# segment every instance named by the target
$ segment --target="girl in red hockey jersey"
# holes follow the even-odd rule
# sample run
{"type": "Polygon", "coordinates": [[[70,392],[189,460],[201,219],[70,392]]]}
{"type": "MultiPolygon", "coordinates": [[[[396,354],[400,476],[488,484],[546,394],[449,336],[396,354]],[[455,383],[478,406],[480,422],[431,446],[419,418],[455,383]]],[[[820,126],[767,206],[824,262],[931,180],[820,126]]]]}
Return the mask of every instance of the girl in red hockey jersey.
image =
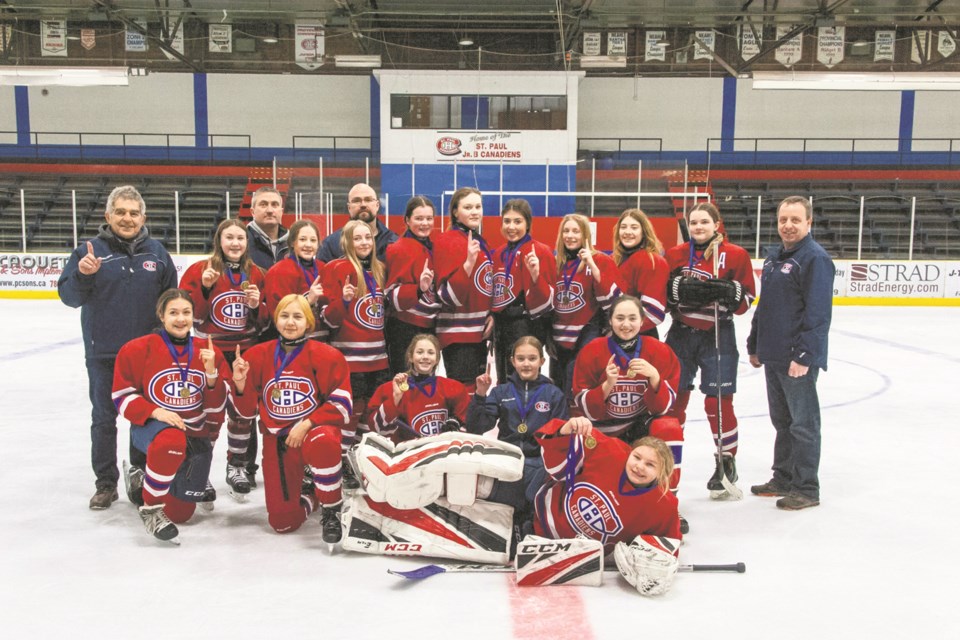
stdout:
{"type": "Polygon", "coordinates": [[[673,462],[670,448],[660,439],[648,435],[629,444],[594,429],[590,421],[583,417],[574,417],[567,421],[555,419],[539,430],[536,437],[542,449],[544,467],[551,478],[536,495],[534,528],[537,535],[557,539],[582,535],[602,542],[608,554],[619,541],[629,542],[642,533],[681,539],[677,499],[669,490],[673,462]]]}
{"type": "Polygon", "coordinates": [[[690,235],[690,241],[671,248],[665,255],[670,272],[668,300],[673,320],[666,342],[678,356],[682,367],[677,400],[670,413],[685,424],[685,413],[698,369],[701,373],[700,390],[705,395],[704,406],[716,446],[721,418],[723,431],[722,458],[716,456],[715,472],[706,485],[714,497],[720,497],[724,490],[721,479],[724,474],[732,483],[737,480],[735,460],[738,441],[738,425],[733,404],[739,359],[733,316],[746,313],[755,297],[755,280],[751,261],[745,250],[724,240],[720,230],[721,220],[719,211],[711,202],[694,205],[687,215],[687,225],[690,235]]]}
{"type": "Polygon", "coordinates": [[[341,432],[351,416],[352,404],[349,369],[343,355],[331,346],[306,338],[315,326],[315,318],[306,297],[290,293],[278,303],[273,320],[279,333],[280,339],[256,345],[235,360],[233,375],[235,401],[239,413],[248,420],[259,415],[263,441],[263,469],[266,504],[270,524],[277,532],[284,533],[297,530],[318,505],[323,505],[322,526],[324,542],[334,543],[340,540],[341,474],[341,432]],[[312,491],[301,495],[304,465],[310,466],[313,478],[312,491]]]}
{"type": "Polygon", "coordinates": [[[593,339],[599,337],[606,322],[605,317],[612,303],[622,292],[620,273],[615,262],[609,256],[594,250],[588,217],[576,213],[563,216],[556,243],[558,269],[553,306],[552,334],[555,356],[551,361],[550,372],[553,382],[564,391],[570,401],[574,362],[578,352],[593,339]]]}
{"type": "Polygon", "coordinates": [[[665,308],[666,284],[669,271],[662,255],[662,246],[649,219],[641,209],[627,209],[620,216],[614,228],[613,237],[613,258],[620,270],[624,293],[636,297],[641,300],[643,307],[643,323],[640,332],[644,335],[659,339],[657,326],[662,323],[665,316],[665,308]]]}
{"type": "Polygon", "coordinates": [[[425,196],[415,196],[408,201],[404,214],[407,230],[399,240],[387,247],[385,259],[387,278],[385,293],[390,312],[386,320],[386,334],[390,336],[387,346],[391,374],[397,374],[407,369],[406,352],[412,338],[420,333],[433,333],[440,304],[434,288],[433,245],[431,237],[434,227],[434,204],[425,196]]]}
{"type": "Polygon", "coordinates": [[[178,531],[175,523],[184,523],[193,515],[196,505],[204,495],[212,457],[212,436],[222,425],[227,396],[227,380],[230,370],[223,355],[210,338],[203,339],[192,337],[190,332],[194,323],[193,306],[189,293],[181,289],[170,289],[160,295],[156,311],[163,327],[159,331],[128,342],[118,351],[113,386],[113,399],[119,414],[131,422],[131,439],[134,447],[146,454],[146,466],[142,489],[143,505],[138,509],[147,531],[160,540],[175,541],[178,531]]]}
{"type": "Polygon", "coordinates": [[[514,343],[521,337],[534,336],[542,343],[546,341],[549,330],[549,319],[553,304],[554,284],[556,276],[556,263],[550,247],[531,238],[532,212],[529,203],[522,199],[513,199],[506,202],[501,213],[501,232],[506,242],[493,253],[493,284],[494,350],[497,379],[503,382],[513,370],[510,359],[514,343]]]}
{"type": "Polygon", "coordinates": [[[378,432],[391,436],[395,442],[434,435],[448,431],[458,431],[465,422],[468,400],[467,391],[462,384],[454,380],[435,375],[440,356],[440,344],[435,336],[427,334],[417,334],[410,343],[406,351],[407,371],[395,374],[392,380],[380,386],[373,395],[368,406],[370,417],[365,421],[378,432]]]}
{"type": "MultiPolygon", "coordinates": [[[[287,236],[287,240],[290,250],[287,258],[278,261],[266,274],[263,296],[267,316],[272,319],[275,314],[278,304],[286,295],[293,293],[304,295],[314,310],[315,316],[327,301],[321,283],[320,273],[325,263],[315,259],[321,242],[318,228],[312,220],[302,219],[292,225],[287,236]]],[[[314,328],[308,338],[326,341],[329,335],[326,326],[321,325],[314,328]]]]}

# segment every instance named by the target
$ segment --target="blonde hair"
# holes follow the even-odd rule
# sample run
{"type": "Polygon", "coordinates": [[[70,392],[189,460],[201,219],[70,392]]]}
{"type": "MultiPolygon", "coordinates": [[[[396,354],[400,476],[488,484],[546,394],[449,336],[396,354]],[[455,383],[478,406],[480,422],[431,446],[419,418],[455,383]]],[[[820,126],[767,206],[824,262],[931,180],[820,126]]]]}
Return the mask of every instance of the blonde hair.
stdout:
{"type": "MultiPolygon", "coordinates": [[[[359,225],[363,225],[370,229],[368,224],[360,220],[350,220],[343,228],[341,239],[341,247],[344,253],[344,257],[353,265],[357,276],[357,298],[365,296],[368,292],[364,275],[364,270],[356,253],[354,242],[354,231],[359,225]]],[[[385,267],[376,254],[375,241],[370,256],[371,271],[378,287],[382,290],[385,280],[385,267]]]]}
{"type": "Polygon", "coordinates": [[[576,223],[580,230],[582,237],[582,248],[586,248],[590,251],[591,255],[596,253],[592,239],[592,234],[590,229],[589,220],[586,216],[578,213],[572,213],[564,216],[558,228],[558,233],[555,250],[558,262],[562,262],[561,257],[565,255],[565,246],[563,242],[563,229],[567,222],[572,221],[576,223]]]}
{"type": "Polygon", "coordinates": [[[303,312],[307,323],[307,328],[306,333],[312,332],[316,326],[316,320],[310,304],[304,296],[296,293],[292,293],[283,297],[277,305],[273,315],[274,326],[278,325],[279,314],[288,306],[295,305],[303,312]]]}
{"type": "Polygon", "coordinates": [[[433,368],[433,372],[435,372],[440,360],[441,346],[437,337],[431,334],[421,333],[414,336],[407,348],[405,354],[405,360],[408,366],[408,369],[411,374],[415,373],[412,361],[415,349],[418,342],[425,340],[431,343],[435,348],[437,355],[437,362],[433,368]]]}
{"type": "Polygon", "coordinates": [[[653,254],[661,254],[663,250],[662,245],[657,236],[652,224],[646,214],[638,208],[632,208],[624,211],[617,220],[613,230],[613,252],[612,256],[616,264],[620,265],[624,260],[627,250],[622,244],[619,237],[620,226],[627,217],[632,218],[640,224],[644,236],[640,247],[651,255],[651,267],[654,263],[653,254]]]}
{"type": "MultiPolygon", "coordinates": [[[[718,209],[712,202],[702,202],[694,205],[686,214],[685,219],[689,231],[690,215],[697,211],[705,211],[718,226],[718,230],[704,252],[704,259],[710,258],[713,253],[715,248],[724,240],[723,236],[719,231],[719,227],[722,223],[722,219],[718,209]]],[[[693,242],[692,237],[690,242],[693,242]]]]}
{"type": "Polygon", "coordinates": [[[636,440],[630,444],[631,452],[635,449],[641,446],[645,446],[653,450],[660,464],[655,483],[661,490],[665,494],[670,491],[670,481],[674,468],[674,461],[672,451],[665,441],[652,436],[646,436],[636,440]]]}

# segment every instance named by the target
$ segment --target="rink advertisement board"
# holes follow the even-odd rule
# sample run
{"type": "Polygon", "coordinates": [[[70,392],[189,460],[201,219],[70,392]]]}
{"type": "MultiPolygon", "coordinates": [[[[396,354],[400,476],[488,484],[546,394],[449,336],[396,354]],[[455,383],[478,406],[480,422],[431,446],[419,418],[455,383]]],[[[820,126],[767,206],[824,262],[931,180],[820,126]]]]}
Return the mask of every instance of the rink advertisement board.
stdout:
{"type": "MultiPolygon", "coordinates": [[[[888,261],[836,260],[834,296],[838,304],[960,305],[960,261],[888,261]]],[[[69,258],[68,253],[0,253],[0,298],[57,298],[57,282],[69,258]]],[[[192,263],[207,259],[207,256],[179,255],[173,258],[180,276],[192,263]]],[[[759,289],[762,260],[754,260],[753,264],[759,289]]]]}
{"type": "MultiPolygon", "coordinates": [[[[70,257],[69,253],[0,253],[0,298],[57,298],[57,283],[70,257]]],[[[191,264],[207,257],[205,256],[178,255],[173,257],[178,273],[178,279],[191,264]]]]}

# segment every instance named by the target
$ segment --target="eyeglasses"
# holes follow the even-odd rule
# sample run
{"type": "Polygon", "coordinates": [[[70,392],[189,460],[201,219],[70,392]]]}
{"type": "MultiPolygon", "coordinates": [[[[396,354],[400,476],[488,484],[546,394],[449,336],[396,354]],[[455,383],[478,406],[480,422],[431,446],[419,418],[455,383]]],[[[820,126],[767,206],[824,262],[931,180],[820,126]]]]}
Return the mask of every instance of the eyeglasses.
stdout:
{"type": "Polygon", "coordinates": [[[354,205],[367,204],[371,204],[377,201],[377,197],[362,197],[364,198],[356,197],[349,200],[348,203],[354,205]]]}

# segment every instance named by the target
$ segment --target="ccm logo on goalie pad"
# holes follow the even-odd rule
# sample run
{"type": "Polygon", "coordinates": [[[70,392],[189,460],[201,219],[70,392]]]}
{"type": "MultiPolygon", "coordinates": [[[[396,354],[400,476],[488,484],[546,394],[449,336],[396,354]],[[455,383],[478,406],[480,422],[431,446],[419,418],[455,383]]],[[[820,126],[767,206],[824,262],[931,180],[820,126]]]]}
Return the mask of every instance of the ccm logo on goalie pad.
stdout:
{"type": "Polygon", "coordinates": [[[561,552],[570,550],[572,546],[570,543],[552,543],[530,544],[520,544],[519,553],[526,554],[553,553],[561,552]]]}
{"type": "Polygon", "coordinates": [[[622,523],[613,505],[608,498],[606,494],[590,483],[578,482],[569,493],[564,503],[564,508],[569,522],[585,535],[593,539],[599,539],[605,543],[608,538],[615,535],[621,531],[623,527],[622,523]]]}
{"type": "Polygon", "coordinates": [[[383,552],[386,553],[392,552],[393,553],[401,553],[405,552],[412,553],[422,553],[422,545],[413,543],[385,543],[383,546],[383,552]]]}

